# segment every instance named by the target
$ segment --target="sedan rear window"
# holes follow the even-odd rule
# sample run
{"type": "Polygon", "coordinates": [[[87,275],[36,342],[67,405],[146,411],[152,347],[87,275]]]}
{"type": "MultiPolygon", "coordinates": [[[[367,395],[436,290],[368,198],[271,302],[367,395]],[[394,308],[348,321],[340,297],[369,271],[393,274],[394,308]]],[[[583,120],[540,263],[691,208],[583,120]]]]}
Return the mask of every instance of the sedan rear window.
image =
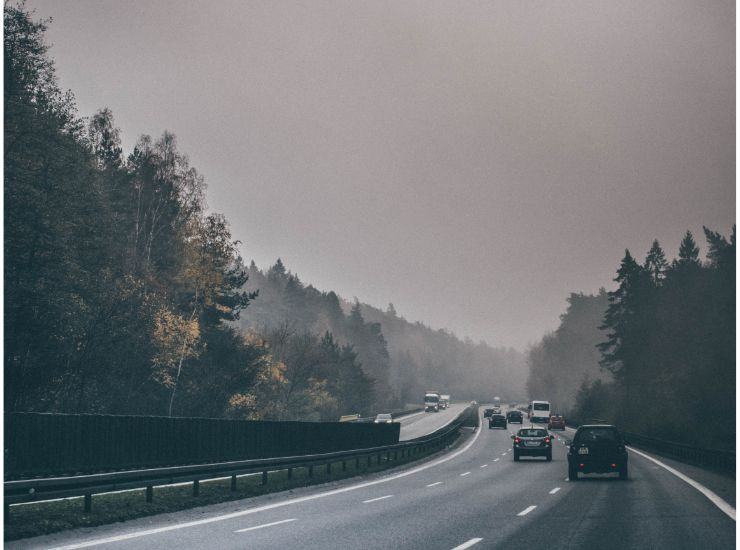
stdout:
{"type": "Polygon", "coordinates": [[[547,431],[543,429],[520,429],[518,432],[518,436],[523,437],[544,437],[547,435],[547,431]]]}

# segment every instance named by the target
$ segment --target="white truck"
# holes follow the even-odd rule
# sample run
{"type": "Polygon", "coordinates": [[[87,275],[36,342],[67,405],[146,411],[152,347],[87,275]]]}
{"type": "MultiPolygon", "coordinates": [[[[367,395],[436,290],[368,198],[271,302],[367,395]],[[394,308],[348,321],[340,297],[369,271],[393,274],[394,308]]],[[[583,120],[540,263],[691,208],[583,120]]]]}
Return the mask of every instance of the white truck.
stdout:
{"type": "Polygon", "coordinates": [[[440,406],[442,409],[446,409],[449,407],[450,401],[450,395],[448,394],[441,394],[440,397],[440,406]]]}
{"type": "Polygon", "coordinates": [[[440,393],[436,391],[426,391],[424,401],[425,412],[439,412],[440,408],[440,393]]]}

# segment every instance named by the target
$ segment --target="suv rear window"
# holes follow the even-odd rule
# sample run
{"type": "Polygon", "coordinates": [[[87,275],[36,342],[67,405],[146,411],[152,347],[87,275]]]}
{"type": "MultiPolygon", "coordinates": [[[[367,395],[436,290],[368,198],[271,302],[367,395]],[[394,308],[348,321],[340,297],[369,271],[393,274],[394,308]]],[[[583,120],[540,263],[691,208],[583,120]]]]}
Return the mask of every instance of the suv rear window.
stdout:
{"type": "Polygon", "coordinates": [[[578,444],[591,443],[619,443],[621,439],[619,433],[616,428],[608,427],[602,428],[585,428],[578,431],[574,442],[578,444]]]}
{"type": "Polygon", "coordinates": [[[544,437],[547,435],[547,431],[543,429],[520,429],[518,432],[518,436],[523,437],[544,437]]]}

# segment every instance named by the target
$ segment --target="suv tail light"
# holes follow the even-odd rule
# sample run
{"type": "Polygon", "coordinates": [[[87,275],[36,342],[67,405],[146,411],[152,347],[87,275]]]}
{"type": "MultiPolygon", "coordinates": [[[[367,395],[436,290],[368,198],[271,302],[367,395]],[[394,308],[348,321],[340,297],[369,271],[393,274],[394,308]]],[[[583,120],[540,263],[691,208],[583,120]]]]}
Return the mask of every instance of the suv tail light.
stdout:
{"type": "Polygon", "coordinates": [[[547,436],[544,440],[546,444],[550,444],[550,438],[548,437],[547,436]]]}
{"type": "Polygon", "coordinates": [[[522,443],[521,442],[521,438],[517,436],[514,440],[516,444],[522,443]]]}

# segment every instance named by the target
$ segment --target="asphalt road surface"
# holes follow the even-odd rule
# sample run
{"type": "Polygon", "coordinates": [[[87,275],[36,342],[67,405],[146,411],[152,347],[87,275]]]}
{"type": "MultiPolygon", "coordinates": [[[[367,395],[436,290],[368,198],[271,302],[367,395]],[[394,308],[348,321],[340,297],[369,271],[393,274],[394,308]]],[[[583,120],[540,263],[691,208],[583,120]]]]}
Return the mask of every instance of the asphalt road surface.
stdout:
{"type": "Polygon", "coordinates": [[[484,422],[480,430],[468,432],[462,443],[433,459],[389,472],[307,489],[169,514],[93,529],[78,530],[8,544],[7,548],[97,547],[115,549],[213,548],[218,550],[284,548],[336,549],[367,548],[419,549],[490,548],[565,549],[658,549],[735,548],[735,521],[699,491],[664,468],[633,452],[630,456],[630,479],[624,482],[609,476],[588,476],[576,482],[567,481],[566,446],[558,440],[552,463],[540,458],[525,458],[514,464],[509,430],[490,430],[484,422]]]}
{"type": "Polygon", "coordinates": [[[425,412],[415,413],[398,419],[401,424],[400,440],[404,441],[425,435],[434,431],[455,419],[470,403],[452,403],[447,409],[436,412],[425,412]]]}

